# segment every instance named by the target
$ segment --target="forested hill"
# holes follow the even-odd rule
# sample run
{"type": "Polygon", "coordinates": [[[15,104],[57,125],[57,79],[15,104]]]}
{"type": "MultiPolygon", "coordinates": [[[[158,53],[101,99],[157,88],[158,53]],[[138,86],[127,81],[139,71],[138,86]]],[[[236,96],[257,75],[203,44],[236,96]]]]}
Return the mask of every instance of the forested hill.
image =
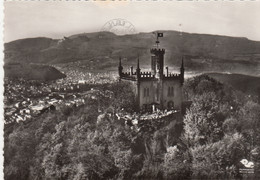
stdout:
{"type": "MultiPolygon", "coordinates": [[[[132,112],[134,107],[133,94],[130,85],[125,82],[97,86],[101,91],[111,90],[114,98],[102,96],[103,92],[96,98],[86,98],[86,104],[79,107],[62,107],[54,111],[47,112],[28,121],[17,124],[5,126],[4,171],[6,180],[57,179],[160,179],[242,179],[238,169],[241,165],[240,160],[245,159],[251,160],[254,158],[259,161],[259,155],[253,155],[260,153],[260,126],[259,122],[260,112],[260,105],[249,97],[235,91],[210,77],[203,75],[187,80],[184,85],[184,93],[186,98],[193,102],[183,118],[183,123],[177,124],[175,120],[163,127],[158,127],[156,123],[152,123],[148,129],[154,129],[150,131],[137,130],[112,114],[132,112]]],[[[257,172],[260,168],[255,168],[257,172]]]]}
{"type": "Polygon", "coordinates": [[[239,74],[234,74],[216,73],[208,73],[207,75],[217,80],[218,81],[231,86],[235,89],[243,92],[247,94],[260,96],[260,77],[257,77],[239,74]]]}
{"type": "MultiPolygon", "coordinates": [[[[123,62],[126,64],[135,64],[138,54],[140,57],[141,64],[147,64],[150,56],[149,50],[155,43],[156,38],[154,33],[142,33],[130,35],[118,36],[109,32],[97,32],[95,33],[87,33],[79,34],[64,38],[59,40],[47,38],[32,38],[13,41],[5,44],[5,63],[14,62],[23,62],[44,63],[48,64],[57,63],[64,63],[76,61],[84,61],[85,63],[98,61],[106,64],[106,67],[113,67],[117,64],[119,55],[128,59],[123,62]]],[[[192,68],[215,67],[222,69],[221,64],[228,63],[228,68],[232,68],[230,63],[235,62],[239,65],[254,65],[260,62],[260,42],[249,40],[245,38],[200,34],[181,33],[176,31],[161,31],[164,33],[164,37],[160,39],[161,44],[166,50],[166,64],[173,65],[179,65],[181,56],[185,55],[186,61],[186,67],[192,68]],[[207,64],[215,64],[212,67],[207,64]]]]}
{"type": "Polygon", "coordinates": [[[5,64],[4,67],[5,77],[17,79],[18,78],[22,78],[26,80],[34,80],[47,81],[60,79],[65,77],[67,76],[55,68],[48,65],[35,64],[15,63],[7,63],[9,64],[5,64]]]}

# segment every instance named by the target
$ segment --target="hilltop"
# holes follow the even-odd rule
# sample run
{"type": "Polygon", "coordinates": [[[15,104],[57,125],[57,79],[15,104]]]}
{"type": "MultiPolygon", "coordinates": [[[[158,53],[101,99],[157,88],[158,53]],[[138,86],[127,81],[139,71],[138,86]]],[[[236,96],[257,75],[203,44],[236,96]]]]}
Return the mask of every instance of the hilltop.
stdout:
{"type": "MultiPolygon", "coordinates": [[[[96,69],[116,69],[119,57],[123,57],[123,64],[128,66],[136,64],[136,60],[139,54],[141,67],[149,67],[147,64],[150,58],[150,48],[153,47],[156,37],[153,32],[119,36],[109,32],[98,32],[94,33],[86,33],[69,36],[62,39],[36,38],[23,39],[10,42],[5,44],[5,63],[13,62],[55,64],[77,62],[80,66],[89,67],[96,69]]],[[[234,72],[241,72],[247,74],[258,74],[260,66],[260,42],[250,40],[246,38],[201,34],[182,33],[175,31],[163,31],[164,37],[160,39],[162,47],[166,49],[165,64],[169,66],[175,66],[179,67],[181,57],[185,55],[185,67],[189,70],[225,71],[234,72]]]]}
{"type": "Polygon", "coordinates": [[[243,92],[247,94],[254,95],[260,95],[260,78],[258,77],[251,76],[239,74],[234,74],[216,73],[208,73],[207,75],[215,79],[220,82],[231,86],[235,89],[243,92]]]}
{"type": "Polygon", "coordinates": [[[59,79],[66,77],[66,75],[62,73],[55,68],[47,65],[33,64],[13,63],[7,63],[9,64],[5,64],[4,67],[5,77],[12,78],[22,78],[26,80],[34,80],[47,81],[59,79]]]}

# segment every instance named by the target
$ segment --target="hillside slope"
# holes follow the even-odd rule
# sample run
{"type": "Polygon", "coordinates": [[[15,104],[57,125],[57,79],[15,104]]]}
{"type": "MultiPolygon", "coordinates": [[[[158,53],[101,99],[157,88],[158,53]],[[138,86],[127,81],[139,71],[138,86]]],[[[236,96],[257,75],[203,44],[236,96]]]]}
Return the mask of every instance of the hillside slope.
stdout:
{"type": "Polygon", "coordinates": [[[37,80],[46,81],[60,79],[66,77],[66,75],[62,73],[55,68],[47,65],[29,64],[14,63],[10,63],[5,65],[4,66],[5,77],[12,78],[22,78],[28,80],[37,80]]]}
{"type": "Polygon", "coordinates": [[[256,95],[260,95],[260,77],[249,76],[240,74],[231,74],[213,73],[208,73],[207,75],[217,80],[218,81],[231,86],[235,89],[243,92],[247,94],[256,95]]]}

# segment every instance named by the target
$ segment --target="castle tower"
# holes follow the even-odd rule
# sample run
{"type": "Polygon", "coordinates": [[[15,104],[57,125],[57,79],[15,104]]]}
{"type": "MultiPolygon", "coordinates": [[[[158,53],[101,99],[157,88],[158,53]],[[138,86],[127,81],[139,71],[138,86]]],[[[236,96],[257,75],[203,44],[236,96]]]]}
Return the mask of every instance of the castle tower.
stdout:
{"type": "Polygon", "coordinates": [[[165,49],[161,48],[160,50],[159,45],[159,37],[163,37],[163,33],[157,33],[156,48],[152,48],[150,51],[152,55],[151,54],[152,72],[154,76],[158,81],[155,84],[154,82],[155,94],[155,103],[156,101],[159,105],[159,109],[163,109],[163,87],[164,69],[164,59],[165,49]]]}
{"type": "Polygon", "coordinates": [[[121,80],[131,81],[134,87],[135,96],[136,100],[136,105],[137,111],[150,111],[155,109],[168,110],[177,110],[181,111],[182,107],[182,88],[184,81],[184,61],[182,57],[182,63],[180,69],[180,73],[177,74],[169,72],[169,68],[167,66],[164,75],[164,61],[165,49],[159,47],[159,37],[163,37],[163,33],[156,33],[157,35],[156,47],[150,48],[151,58],[151,72],[142,72],[140,66],[139,58],[138,56],[136,69],[135,73],[132,66],[130,69],[130,72],[123,72],[123,68],[121,64],[121,57],[119,60],[119,64],[118,68],[120,81],[121,80]]]}
{"type": "Polygon", "coordinates": [[[162,79],[163,78],[164,60],[165,49],[154,48],[153,47],[150,51],[152,55],[151,57],[152,65],[152,71],[154,76],[160,79],[162,79]]]}

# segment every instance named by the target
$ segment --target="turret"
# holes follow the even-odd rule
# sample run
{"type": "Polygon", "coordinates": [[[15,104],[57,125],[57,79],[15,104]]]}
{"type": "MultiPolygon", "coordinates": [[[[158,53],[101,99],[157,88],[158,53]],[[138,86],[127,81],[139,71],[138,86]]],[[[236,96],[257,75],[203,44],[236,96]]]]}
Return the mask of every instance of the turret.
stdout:
{"type": "Polygon", "coordinates": [[[131,66],[130,69],[130,74],[133,75],[133,66],[131,66]]]}
{"type": "Polygon", "coordinates": [[[121,62],[121,58],[120,56],[119,61],[118,71],[119,73],[119,77],[121,77],[123,69],[121,62]]]}
{"type": "Polygon", "coordinates": [[[168,78],[168,67],[166,67],[166,75],[168,78]]]}
{"type": "Polygon", "coordinates": [[[184,69],[185,71],[184,67],[183,56],[182,58],[182,62],[180,70],[180,78],[182,79],[180,79],[182,86],[184,82],[184,69]]]}
{"type": "Polygon", "coordinates": [[[138,56],[137,65],[136,73],[137,77],[137,80],[140,79],[141,75],[141,71],[139,63],[139,58],[138,56]]]}

